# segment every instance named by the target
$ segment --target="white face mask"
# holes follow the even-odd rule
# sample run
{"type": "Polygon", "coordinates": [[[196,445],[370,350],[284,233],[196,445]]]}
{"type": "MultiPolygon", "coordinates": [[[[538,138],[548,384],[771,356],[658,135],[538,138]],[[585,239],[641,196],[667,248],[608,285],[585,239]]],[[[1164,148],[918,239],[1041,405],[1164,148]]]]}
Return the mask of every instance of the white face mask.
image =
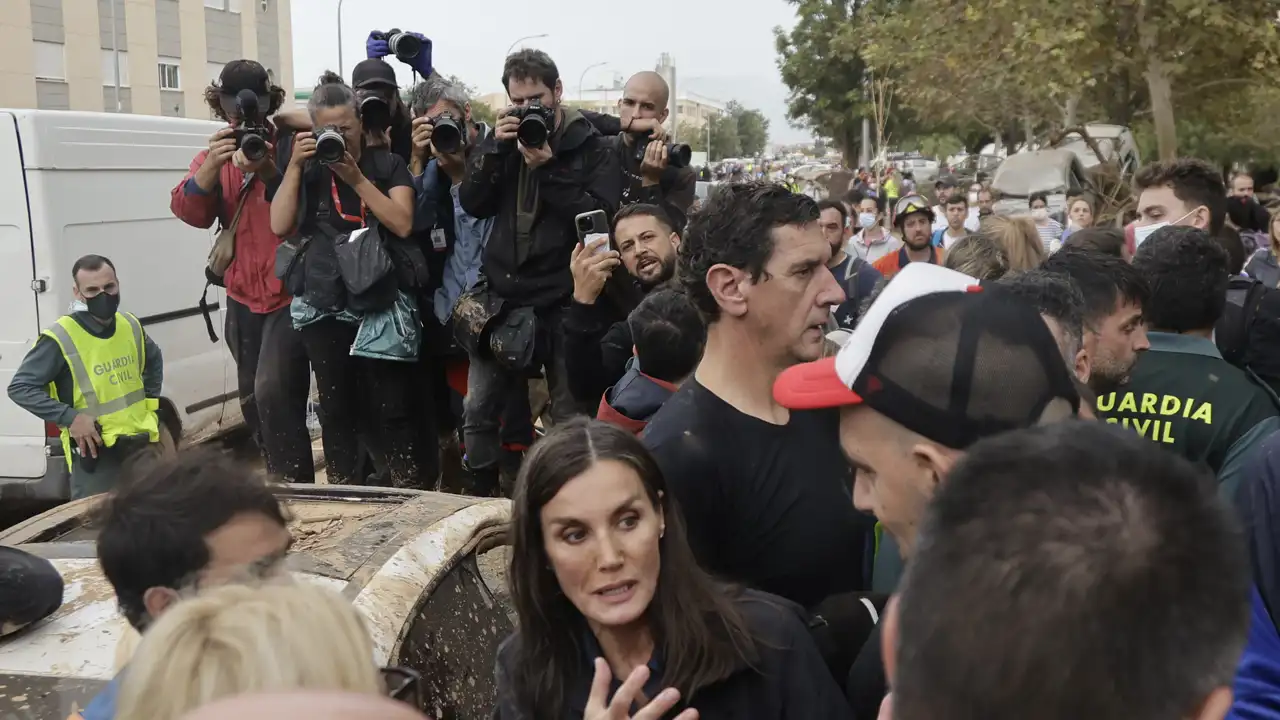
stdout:
{"type": "Polygon", "coordinates": [[[876,224],[876,215],[871,213],[859,213],[858,218],[858,223],[860,227],[864,229],[872,227],[876,224]]]}
{"type": "Polygon", "coordinates": [[[1180,223],[1188,217],[1197,211],[1193,210],[1173,222],[1160,222],[1144,226],[1135,226],[1134,230],[1135,248],[1140,246],[1153,234],[1157,231],[1163,228],[1180,223]]]}
{"type": "Polygon", "coordinates": [[[1047,208],[1035,208],[1031,210],[1031,217],[1038,222],[1048,219],[1049,215],[1049,212],[1047,208]]]}

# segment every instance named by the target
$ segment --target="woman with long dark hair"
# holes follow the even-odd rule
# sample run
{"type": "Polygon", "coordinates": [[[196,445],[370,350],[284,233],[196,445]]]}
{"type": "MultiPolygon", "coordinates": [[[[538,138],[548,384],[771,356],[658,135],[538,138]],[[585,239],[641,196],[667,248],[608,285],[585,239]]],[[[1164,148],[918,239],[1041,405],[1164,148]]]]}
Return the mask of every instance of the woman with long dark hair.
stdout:
{"type": "Polygon", "coordinates": [[[560,425],[533,447],[518,478],[513,509],[514,543],[508,577],[520,628],[499,650],[497,672],[499,720],[557,720],[561,718],[663,718],[674,708],[682,710],[676,720],[767,720],[851,717],[851,712],[813,642],[799,607],[772,595],[719,585],[698,567],[688,543],[681,516],[654,459],[632,433],[599,421],[578,419],[560,425]]]}

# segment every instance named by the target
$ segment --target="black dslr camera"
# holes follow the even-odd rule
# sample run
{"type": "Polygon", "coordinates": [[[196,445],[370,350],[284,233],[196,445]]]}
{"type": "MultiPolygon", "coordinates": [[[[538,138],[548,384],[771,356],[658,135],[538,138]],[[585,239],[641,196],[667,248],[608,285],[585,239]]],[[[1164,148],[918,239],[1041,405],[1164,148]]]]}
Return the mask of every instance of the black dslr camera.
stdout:
{"type": "MultiPolygon", "coordinates": [[[[691,147],[687,144],[667,143],[668,165],[675,168],[684,168],[688,166],[691,160],[691,147]]],[[[637,164],[642,164],[650,141],[648,135],[634,134],[634,146],[633,158],[637,164]]]]}
{"type": "Polygon", "coordinates": [[[460,150],[463,144],[463,132],[461,123],[446,112],[432,121],[433,128],[431,138],[431,144],[440,153],[452,155],[460,150]]]}
{"type": "Polygon", "coordinates": [[[375,33],[373,37],[386,41],[391,52],[402,62],[406,62],[415,58],[419,55],[422,49],[422,43],[417,37],[403,32],[396,27],[388,31],[375,33]]]}
{"type": "Polygon", "coordinates": [[[245,89],[238,92],[235,98],[237,113],[240,119],[240,124],[234,131],[237,149],[241,150],[248,161],[257,162],[263,159],[268,153],[268,138],[271,133],[265,125],[261,116],[258,96],[254,91],[245,89]]]}
{"type": "Polygon", "coordinates": [[[376,91],[368,90],[359,90],[357,94],[360,118],[364,129],[375,131],[385,130],[391,126],[391,107],[388,101],[376,91]]]}
{"type": "Polygon", "coordinates": [[[336,127],[324,127],[318,129],[316,136],[316,146],[315,157],[318,162],[325,165],[341,162],[345,157],[347,150],[344,136],[336,127]]]}
{"type": "Polygon", "coordinates": [[[554,109],[542,106],[539,101],[533,101],[528,104],[511,110],[507,115],[516,117],[520,120],[517,132],[517,138],[525,147],[541,147],[545,145],[554,124],[555,113],[554,109]]]}

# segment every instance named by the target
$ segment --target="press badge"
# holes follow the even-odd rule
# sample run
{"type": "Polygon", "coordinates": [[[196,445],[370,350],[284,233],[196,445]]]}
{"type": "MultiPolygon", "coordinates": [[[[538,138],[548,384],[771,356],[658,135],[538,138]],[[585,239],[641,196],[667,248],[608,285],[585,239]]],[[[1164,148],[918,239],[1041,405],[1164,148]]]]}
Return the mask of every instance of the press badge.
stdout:
{"type": "Polygon", "coordinates": [[[445,230],[442,228],[436,228],[432,230],[430,235],[433,249],[438,251],[445,250],[447,246],[447,242],[445,230]]]}

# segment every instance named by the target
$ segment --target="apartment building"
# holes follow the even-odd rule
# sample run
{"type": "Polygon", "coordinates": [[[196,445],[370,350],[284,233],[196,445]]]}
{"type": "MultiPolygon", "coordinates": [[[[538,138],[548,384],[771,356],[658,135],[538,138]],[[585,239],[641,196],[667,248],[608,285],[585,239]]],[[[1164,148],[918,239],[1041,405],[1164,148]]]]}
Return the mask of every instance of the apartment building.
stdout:
{"type": "Polygon", "coordinates": [[[202,93],[228,60],[243,58],[255,59],[266,67],[278,86],[293,87],[290,0],[0,0],[0,107],[122,112],[208,119],[210,114],[202,93]]]}

